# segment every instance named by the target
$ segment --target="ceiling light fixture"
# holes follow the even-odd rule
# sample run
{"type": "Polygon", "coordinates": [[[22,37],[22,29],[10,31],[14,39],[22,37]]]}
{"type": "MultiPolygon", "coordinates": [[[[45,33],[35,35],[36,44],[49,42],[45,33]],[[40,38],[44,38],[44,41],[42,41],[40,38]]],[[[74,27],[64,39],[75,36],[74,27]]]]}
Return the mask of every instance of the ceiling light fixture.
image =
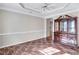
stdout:
{"type": "Polygon", "coordinates": [[[47,11],[54,7],[55,7],[55,5],[50,3],[44,3],[44,4],[41,8],[42,13],[45,14],[47,13],[47,11]]]}
{"type": "Polygon", "coordinates": [[[49,9],[50,3],[44,3],[44,5],[42,7],[42,11],[45,11],[49,9]]]}

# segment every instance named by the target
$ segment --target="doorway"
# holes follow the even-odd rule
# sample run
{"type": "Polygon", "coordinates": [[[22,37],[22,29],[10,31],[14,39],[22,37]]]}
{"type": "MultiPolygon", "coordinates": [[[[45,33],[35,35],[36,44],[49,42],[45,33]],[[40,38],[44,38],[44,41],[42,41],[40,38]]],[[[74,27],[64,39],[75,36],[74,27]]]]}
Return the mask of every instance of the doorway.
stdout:
{"type": "Polygon", "coordinates": [[[53,19],[51,18],[49,19],[47,19],[46,24],[46,30],[47,40],[49,43],[54,42],[52,41],[54,37],[53,36],[53,19]]]}

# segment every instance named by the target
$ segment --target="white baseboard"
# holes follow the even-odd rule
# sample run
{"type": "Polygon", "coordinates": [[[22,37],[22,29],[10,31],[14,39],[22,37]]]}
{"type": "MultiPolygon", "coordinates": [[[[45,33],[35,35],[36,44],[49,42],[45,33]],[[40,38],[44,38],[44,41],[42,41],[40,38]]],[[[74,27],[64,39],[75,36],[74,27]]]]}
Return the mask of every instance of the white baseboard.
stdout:
{"type": "MultiPolygon", "coordinates": [[[[12,46],[24,43],[35,40],[39,40],[38,39],[34,39],[32,40],[31,40],[20,42],[13,44],[7,45],[0,47],[1,48],[9,47],[12,46]]],[[[41,38],[46,38],[44,37],[43,37],[41,38]]],[[[39,39],[41,39],[40,37],[39,39]]]]}
{"type": "Polygon", "coordinates": [[[44,31],[43,30],[38,30],[38,31],[29,31],[29,32],[15,32],[15,33],[4,33],[4,34],[0,34],[0,36],[4,37],[4,39],[1,39],[1,40],[6,41],[4,43],[2,43],[2,45],[0,46],[0,48],[8,47],[9,46],[17,45],[18,44],[24,43],[29,41],[37,40],[37,39],[44,38],[47,36],[42,34],[44,34],[44,31]],[[25,37],[29,35],[29,37],[32,36],[31,38],[28,39],[28,37],[25,37]],[[19,37],[22,36],[22,37],[19,37]],[[9,43],[8,43],[9,40],[9,43]],[[21,35],[19,36],[19,35],[21,35]],[[21,38],[19,39],[19,38],[21,38]],[[26,36],[25,35],[26,35],[26,36]],[[15,36],[16,36],[16,37],[15,36]],[[34,36],[34,37],[33,37],[34,36]],[[32,38],[33,38],[33,39],[32,38]]]}

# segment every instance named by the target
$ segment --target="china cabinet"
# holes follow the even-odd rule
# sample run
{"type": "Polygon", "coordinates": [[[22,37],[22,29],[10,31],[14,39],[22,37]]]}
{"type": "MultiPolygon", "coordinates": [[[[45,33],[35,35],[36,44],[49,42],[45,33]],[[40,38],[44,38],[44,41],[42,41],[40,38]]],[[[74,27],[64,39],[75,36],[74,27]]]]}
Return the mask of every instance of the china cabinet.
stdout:
{"type": "Polygon", "coordinates": [[[68,15],[64,15],[66,16],[60,16],[58,19],[54,20],[54,42],[59,42],[66,45],[72,46],[76,46],[77,44],[77,17],[72,17],[68,15]]]}

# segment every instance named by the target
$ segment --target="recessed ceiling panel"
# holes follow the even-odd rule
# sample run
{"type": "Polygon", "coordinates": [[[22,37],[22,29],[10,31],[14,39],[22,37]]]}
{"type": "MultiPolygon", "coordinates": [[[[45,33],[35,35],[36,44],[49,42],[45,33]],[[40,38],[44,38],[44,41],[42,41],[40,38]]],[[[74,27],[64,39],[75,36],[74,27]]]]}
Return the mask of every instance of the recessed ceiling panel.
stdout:
{"type": "Polygon", "coordinates": [[[39,17],[40,16],[45,17],[43,16],[48,16],[54,14],[54,15],[60,13],[65,12],[69,10],[69,11],[74,9],[74,10],[79,8],[79,6],[78,8],[79,4],[77,3],[73,4],[75,3],[0,3],[0,10],[1,8],[4,9],[15,10],[23,13],[35,15],[39,17]]]}

